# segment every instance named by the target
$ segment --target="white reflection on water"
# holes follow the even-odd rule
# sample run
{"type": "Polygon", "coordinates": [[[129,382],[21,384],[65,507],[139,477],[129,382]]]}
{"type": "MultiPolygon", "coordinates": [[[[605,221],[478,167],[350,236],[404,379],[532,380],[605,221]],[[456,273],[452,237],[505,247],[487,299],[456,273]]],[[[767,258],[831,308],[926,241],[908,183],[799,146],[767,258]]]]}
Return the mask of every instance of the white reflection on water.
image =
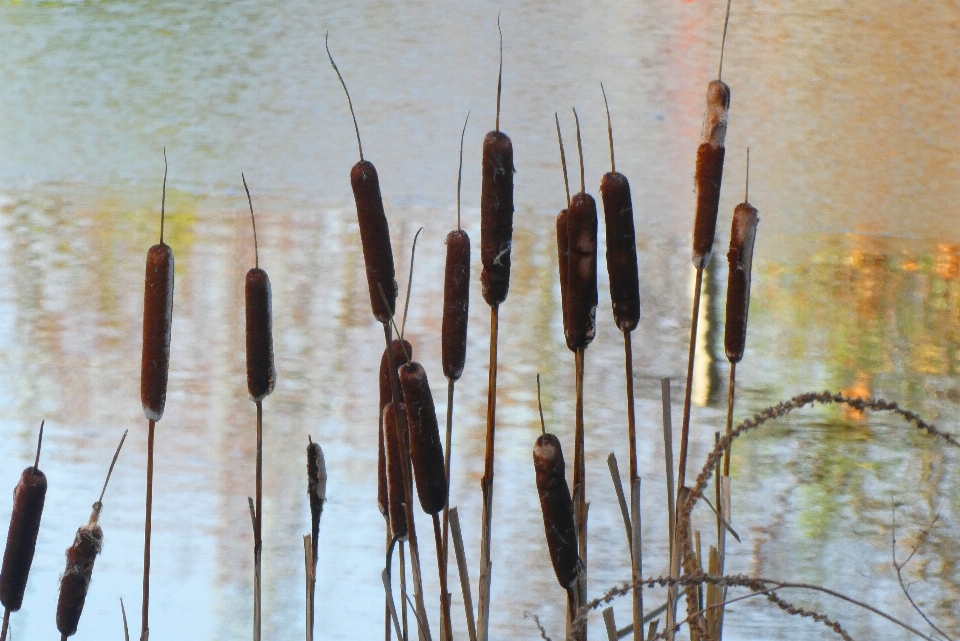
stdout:
{"type": "MultiPolygon", "coordinates": [[[[357,156],[351,121],[320,42],[325,29],[352,90],[367,154],[379,167],[400,274],[416,229],[424,224],[408,332],[444,412],[439,363],[442,239],[454,222],[456,138],[467,108],[475,109],[465,151],[464,222],[476,245],[479,141],[492,118],[497,47],[493,7],[370,3],[328,9],[306,4],[89,4],[0,5],[0,181],[0,359],[5,383],[0,394],[0,483],[12,484],[32,456],[39,419],[49,420],[42,464],[51,485],[25,608],[12,617],[16,638],[42,638],[51,632],[62,553],[87,517],[122,429],[132,430],[107,496],[103,519],[106,541],[77,638],[120,637],[119,597],[138,627],[145,423],[137,401],[143,254],[156,237],[162,145],[171,158],[167,234],[178,264],[168,412],[158,426],[154,526],[153,639],[236,639],[249,635],[252,567],[247,495],[253,493],[253,405],[245,397],[241,286],[253,249],[238,172],[247,171],[257,208],[262,262],[273,282],[278,386],[266,403],[265,630],[270,639],[302,636],[302,534],[308,529],[302,472],[307,433],[323,444],[331,478],[321,537],[318,629],[329,639],[379,635],[381,628],[382,523],[375,504],[375,379],[382,339],[371,317],[346,172],[357,156]]],[[[751,198],[762,214],[748,352],[739,372],[740,416],[807,388],[843,388],[888,396],[950,429],[956,422],[960,301],[953,165],[956,70],[937,56],[957,45],[949,17],[876,3],[857,16],[828,9],[735,6],[724,73],[734,92],[723,212],[738,202],[745,145],[753,158],[751,198]]],[[[619,169],[631,177],[637,208],[644,316],[635,338],[647,573],[665,569],[659,377],[681,378],[686,352],[692,159],[700,124],[703,87],[714,71],[723,3],[665,8],[526,4],[503,7],[505,62],[503,125],[517,148],[517,227],[511,295],[502,310],[494,572],[494,637],[536,634],[524,611],[538,612],[555,637],[562,631],[563,601],[544,549],[529,452],[537,430],[534,375],[544,375],[548,427],[568,441],[572,435],[572,356],[562,347],[552,221],[563,199],[551,118],[575,104],[583,122],[588,177],[606,171],[607,151],[598,80],[611,96],[619,169]]],[[[899,502],[902,539],[943,509],[915,577],[932,613],[956,629],[956,459],[886,419],[824,410],[805,413],[737,446],[734,507],[744,544],[734,550],[728,569],[827,583],[913,621],[889,569],[890,502],[899,502]]],[[[615,449],[625,469],[621,339],[612,328],[602,279],[599,335],[587,355],[588,484],[591,503],[591,592],[625,578],[628,555],[604,460],[615,449]]],[[[467,371],[458,386],[452,501],[459,505],[474,584],[476,579],[488,313],[474,286],[467,371]]],[[[692,461],[700,461],[722,421],[726,368],[710,356],[722,356],[723,252],[707,282],[702,380],[692,461]]],[[[819,638],[820,630],[751,602],[730,610],[726,638],[819,638]]],[[[827,607],[856,637],[896,638],[876,621],[831,603],[827,607]]],[[[424,546],[426,592],[436,594],[432,553],[424,546]]],[[[463,637],[462,606],[454,595],[457,638],[463,637]]]]}

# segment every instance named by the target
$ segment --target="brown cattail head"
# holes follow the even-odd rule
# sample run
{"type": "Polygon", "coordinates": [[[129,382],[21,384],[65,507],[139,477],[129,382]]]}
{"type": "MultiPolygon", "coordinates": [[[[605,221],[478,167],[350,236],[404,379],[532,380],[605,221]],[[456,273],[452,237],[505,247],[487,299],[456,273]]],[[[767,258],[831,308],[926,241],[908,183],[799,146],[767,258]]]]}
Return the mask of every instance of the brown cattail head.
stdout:
{"type": "Polygon", "coordinates": [[[404,441],[402,437],[401,430],[406,421],[404,404],[400,406],[399,418],[391,401],[384,408],[382,417],[386,456],[388,496],[388,507],[389,521],[392,537],[401,540],[406,540],[408,532],[405,508],[405,495],[403,469],[403,453],[404,441]]]}
{"type": "Polygon", "coordinates": [[[605,216],[606,236],[606,258],[610,287],[610,293],[615,323],[622,332],[630,332],[636,328],[640,317],[639,284],[635,232],[630,186],[626,176],[618,172],[608,172],[602,178],[600,188],[605,216]]]}
{"type": "Polygon", "coordinates": [[[35,467],[27,467],[22,473],[20,480],[14,490],[14,501],[0,576],[0,602],[9,611],[18,611],[22,604],[25,589],[35,550],[47,486],[45,474],[35,467]]]}
{"type": "Polygon", "coordinates": [[[729,267],[725,332],[725,349],[728,360],[732,363],[739,362],[743,358],[747,329],[753,252],[757,226],[759,221],[757,210],[745,201],[736,207],[733,218],[730,247],[728,255],[729,267]]]}
{"type": "Polygon", "coordinates": [[[263,269],[253,268],[247,272],[245,284],[246,316],[246,342],[248,390],[252,401],[259,402],[273,391],[276,377],[273,353],[271,287],[269,277],[263,269]]]}
{"type": "Polygon", "coordinates": [[[597,230],[598,226],[596,204],[591,196],[582,192],[573,196],[566,216],[568,235],[568,271],[566,281],[566,299],[569,309],[565,333],[567,347],[574,351],[589,344],[595,336],[595,315],[598,302],[597,283],[597,230]]]}
{"type": "Polygon", "coordinates": [[[446,243],[447,249],[444,288],[444,302],[442,324],[442,365],[445,376],[452,381],[458,380],[462,374],[465,362],[469,304],[470,242],[467,233],[462,230],[453,230],[447,236],[446,243]]]}
{"type": "MultiPolygon", "coordinates": [[[[380,424],[378,431],[378,506],[384,517],[388,517],[389,504],[387,470],[387,464],[384,446],[384,429],[382,421],[385,406],[392,401],[392,387],[388,354],[385,348],[382,356],[379,373],[379,387],[380,399],[378,417],[380,424]]],[[[393,354],[393,361],[398,364],[407,361],[408,354],[412,359],[412,347],[409,341],[394,339],[392,344],[393,354]]],[[[401,389],[400,396],[402,402],[403,399],[401,389]]]]}
{"type": "Polygon", "coordinates": [[[79,621],[92,577],[95,560],[101,551],[103,544],[103,532],[97,521],[102,505],[98,502],[94,506],[92,515],[88,524],[78,529],[73,544],[66,552],[66,568],[60,582],[60,589],[56,617],[57,629],[65,636],[71,636],[76,633],[79,621]]]}
{"type": "Polygon", "coordinates": [[[438,514],[446,504],[448,493],[444,459],[435,407],[425,371],[419,363],[409,362],[399,368],[399,376],[407,412],[410,454],[419,499],[422,509],[428,514],[438,514]]]}
{"type": "Polygon", "coordinates": [[[314,565],[317,561],[319,524],[326,497],[327,474],[323,452],[319,444],[310,440],[307,449],[307,457],[308,491],[311,513],[311,537],[314,565]]]}
{"type": "Polygon", "coordinates": [[[388,225],[384,210],[377,172],[373,164],[369,161],[361,160],[352,167],[351,174],[351,183],[355,198],[370,299],[374,316],[381,323],[389,322],[395,311],[398,288],[396,283],[393,257],[388,225]]]}
{"type": "Polygon", "coordinates": [[[514,206],[513,195],[513,175],[514,171],[512,142],[507,135],[499,131],[490,131],[484,138],[482,156],[481,213],[481,259],[483,267],[481,277],[483,296],[488,305],[495,306],[505,301],[508,292],[510,272],[514,206]]]}
{"type": "Polygon", "coordinates": [[[719,202],[725,150],[724,146],[716,147],[707,142],[698,147],[695,178],[697,195],[697,205],[693,239],[693,263],[699,269],[705,267],[710,260],[715,233],[719,202]]]}
{"type": "Polygon", "coordinates": [[[725,151],[724,146],[730,100],[730,88],[719,79],[709,82],[706,100],[706,110],[701,142],[697,152],[695,179],[697,195],[697,204],[693,242],[693,263],[699,269],[705,267],[710,260],[715,232],[719,201],[725,151]]]}
{"type": "Polygon", "coordinates": [[[547,544],[557,579],[562,587],[569,588],[577,578],[580,562],[578,554],[576,526],[574,520],[572,499],[565,477],[565,464],[559,439],[553,434],[546,433],[537,438],[533,451],[533,457],[536,476],[536,482],[542,510],[547,544]]]}
{"type": "Polygon", "coordinates": [[[164,413],[169,364],[174,284],[174,259],[172,249],[162,242],[148,249],[146,264],[141,381],[141,401],[147,420],[159,421],[164,413]]]}

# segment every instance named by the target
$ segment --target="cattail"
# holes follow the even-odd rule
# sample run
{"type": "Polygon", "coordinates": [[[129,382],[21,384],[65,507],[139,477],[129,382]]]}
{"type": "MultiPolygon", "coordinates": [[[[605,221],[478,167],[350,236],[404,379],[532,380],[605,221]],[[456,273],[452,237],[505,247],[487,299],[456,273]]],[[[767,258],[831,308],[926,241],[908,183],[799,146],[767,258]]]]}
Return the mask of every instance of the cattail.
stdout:
{"type": "Polygon", "coordinates": [[[614,320],[621,332],[631,332],[637,327],[640,315],[639,284],[634,219],[630,186],[626,176],[616,171],[611,118],[605,91],[601,83],[607,116],[611,163],[611,170],[602,177],[600,187],[606,227],[606,258],[614,320]]]}
{"type": "Polygon", "coordinates": [[[596,331],[595,320],[596,308],[598,303],[597,282],[597,213],[595,200],[588,194],[582,192],[573,196],[566,217],[568,235],[568,265],[566,281],[566,300],[569,310],[565,332],[567,347],[573,351],[586,346],[593,340],[596,331]]]}
{"type": "Polygon", "coordinates": [[[447,252],[446,256],[444,290],[444,302],[442,324],[442,368],[446,377],[454,381],[460,378],[465,365],[469,301],[470,251],[469,237],[465,231],[459,229],[450,232],[446,239],[447,252]]]}
{"type": "Polygon", "coordinates": [[[706,111],[701,141],[697,154],[695,180],[697,195],[697,202],[693,241],[693,262],[696,267],[703,268],[710,260],[715,233],[719,202],[725,151],[724,143],[730,99],[730,88],[719,79],[709,82],[706,99],[706,111]]]}
{"type": "Polygon", "coordinates": [[[434,515],[440,512],[446,503],[448,491],[444,467],[443,453],[434,403],[425,371],[419,363],[409,362],[399,368],[399,376],[407,413],[407,422],[410,439],[410,455],[419,499],[422,509],[428,514],[434,515]]]}
{"type": "Polygon", "coordinates": [[[103,532],[98,522],[103,506],[102,502],[106,488],[127,434],[125,430],[112,461],[100,497],[93,506],[89,522],[78,529],[73,544],[66,551],[66,568],[61,578],[56,617],[57,628],[64,639],[76,633],[92,577],[95,560],[102,550],[103,544],[103,532]]]}
{"type": "MultiPolygon", "coordinates": [[[[389,518],[388,468],[384,443],[384,434],[385,428],[383,424],[384,410],[387,404],[392,403],[392,387],[389,356],[385,348],[382,355],[379,373],[379,410],[378,414],[380,425],[378,432],[378,505],[380,512],[384,517],[389,518]]],[[[408,340],[402,339],[394,339],[392,346],[394,363],[406,362],[408,354],[412,358],[412,347],[408,340]]],[[[404,400],[400,389],[400,400],[404,400]]]]}
{"type": "Polygon", "coordinates": [[[273,353],[271,287],[268,275],[265,271],[259,268],[255,221],[249,190],[242,173],[243,182],[247,194],[253,228],[255,252],[255,267],[247,271],[245,283],[247,378],[249,395],[254,402],[259,402],[274,390],[276,376],[273,353]]]}
{"type": "Polygon", "coordinates": [[[170,351],[174,281],[174,256],[171,248],[163,242],[161,234],[161,242],[149,248],[146,263],[141,381],[141,400],[146,418],[151,421],[159,421],[163,415],[166,396],[170,351]]]}
{"type": "Polygon", "coordinates": [[[408,530],[405,506],[406,497],[404,485],[402,446],[403,440],[399,430],[406,420],[405,407],[401,404],[399,420],[392,400],[383,409],[383,427],[385,443],[387,474],[389,521],[392,537],[402,541],[407,540],[408,530]]]}
{"type": "Polygon", "coordinates": [[[149,422],[148,431],[144,536],[144,550],[141,636],[148,634],[152,520],[153,463],[155,422],[161,420],[165,404],[169,364],[174,284],[174,261],[172,249],[163,242],[165,215],[165,191],[167,175],[166,155],[164,150],[165,166],[161,210],[160,242],[148,250],[146,265],[143,323],[143,337],[141,379],[141,399],[145,414],[149,422]]]}
{"type": "Polygon", "coordinates": [[[488,305],[495,306],[505,301],[509,288],[514,210],[513,195],[513,175],[514,171],[512,142],[505,133],[496,130],[487,133],[483,141],[481,201],[481,259],[483,267],[481,278],[483,296],[488,305]]]}
{"type": "Polygon", "coordinates": [[[37,452],[34,465],[23,470],[19,481],[14,490],[14,501],[0,576],[0,601],[7,612],[16,612],[21,608],[28,577],[35,551],[37,538],[47,489],[47,481],[44,474],[38,467],[43,431],[43,422],[39,432],[37,452]]]}
{"type": "Polygon", "coordinates": [[[730,247],[728,255],[729,266],[725,334],[725,349],[728,360],[733,363],[739,362],[744,355],[750,294],[751,275],[754,244],[759,219],[757,210],[749,203],[745,202],[738,205],[735,210],[732,225],[730,247]]]}
{"type": "Polygon", "coordinates": [[[373,164],[364,159],[358,125],[350,96],[342,76],[330,52],[327,33],[326,48],[329,59],[346,94],[356,133],[360,158],[351,170],[350,177],[356,205],[369,293],[373,314],[380,323],[388,323],[394,313],[398,291],[388,225],[384,210],[377,172],[373,164]]]}
{"type": "Polygon", "coordinates": [[[570,589],[577,578],[580,562],[577,543],[577,530],[574,518],[572,498],[565,477],[565,465],[560,440],[552,434],[546,433],[537,438],[533,451],[533,457],[537,488],[542,509],[546,539],[557,580],[563,588],[570,589]]]}
{"type": "Polygon", "coordinates": [[[327,471],[323,452],[319,444],[314,442],[308,437],[309,443],[307,449],[308,494],[310,503],[312,528],[311,539],[313,554],[313,562],[316,566],[317,558],[319,524],[326,498],[327,471]]]}

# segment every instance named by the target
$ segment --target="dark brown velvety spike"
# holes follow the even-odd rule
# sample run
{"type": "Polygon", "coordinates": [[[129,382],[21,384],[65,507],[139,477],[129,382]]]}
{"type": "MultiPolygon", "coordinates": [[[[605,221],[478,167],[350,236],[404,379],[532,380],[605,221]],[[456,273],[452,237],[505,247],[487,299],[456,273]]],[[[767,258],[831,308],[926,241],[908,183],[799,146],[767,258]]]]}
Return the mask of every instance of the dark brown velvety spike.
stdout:
{"type": "Polygon", "coordinates": [[[145,283],[141,380],[141,400],[147,420],[160,421],[164,411],[169,364],[174,284],[174,259],[172,249],[163,242],[151,247],[147,253],[145,283]]]}
{"type": "Polygon", "coordinates": [[[548,548],[557,579],[563,588],[569,588],[577,578],[580,561],[578,554],[576,527],[574,519],[572,498],[565,477],[565,464],[559,439],[551,434],[543,434],[537,439],[533,451],[533,456],[537,487],[541,505],[548,548]]]}
{"type": "Polygon", "coordinates": [[[509,287],[514,206],[513,195],[513,175],[514,171],[512,142],[507,135],[499,131],[491,131],[484,137],[482,157],[481,214],[481,259],[483,267],[481,278],[483,296],[488,305],[495,306],[505,301],[509,287]]]}
{"type": "Polygon", "coordinates": [[[569,243],[567,221],[568,213],[568,209],[563,209],[558,214],[556,220],[557,247],[558,257],[558,267],[561,301],[561,307],[564,335],[567,335],[569,322],[568,317],[570,312],[569,307],[567,284],[569,254],[568,247],[569,243]]]}
{"type": "Polygon", "coordinates": [[[445,376],[452,381],[458,380],[462,374],[465,363],[469,304],[470,248],[469,238],[466,231],[456,230],[449,233],[446,240],[447,249],[445,270],[443,315],[442,322],[442,365],[445,376]]]}
{"type": "Polygon", "coordinates": [[[638,324],[640,316],[639,284],[634,220],[629,182],[625,176],[618,172],[609,172],[602,177],[600,188],[605,216],[606,236],[606,258],[614,320],[621,332],[632,332],[638,324]]]}
{"type": "Polygon", "coordinates": [[[398,289],[396,283],[393,257],[388,225],[384,210],[377,173],[373,164],[362,159],[352,167],[351,174],[351,183],[354,194],[361,237],[361,241],[373,314],[377,320],[383,323],[387,322],[394,313],[398,289]],[[381,297],[380,287],[384,293],[381,297]],[[384,302],[385,296],[388,306],[384,302]]]}
{"type": "MultiPolygon", "coordinates": [[[[378,506],[382,514],[386,517],[388,516],[389,504],[387,480],[387,467],[384,446],[383,412],[386,405],[392,401],[392,388],[388,355],[385,347],[382,355],[379,373],[379,405],[378,418],[379,422],[378,435],[378,506]]],[[[409,341],[394,339],[392,344],[394,363],[399,364],[405,362],[408,354],[412,359],[412,347],[409,341]]],[[[403,398],[401,389],[400,394],[401,403],[403,398]]]]}
{"type": "Polygon", "coordinates": [[[717,221],[725,147],[713,147],[710,143],[703,143],[698,147],[696,166],[695,180],[697,195],[697,204],[693,238],[693,264],[699,268],[705,267],[710,259],[717,221]]]}
{"type": "Polygon", "coordinates": [[[56,617],[57,628],[64,636],[71,636],[76,633],[91,580],[96,557],[101,552],[103,543],[103,531],[97,523],[91,523],[78,529],[73,545],[66,552],[67,563],[65,571],[61,578],[60,589],[56,617]]]}
{"type": "Polygon", "coordinates": [[[4,607],[13,612],[18,611],[21,607],[30,569],[32,565],[47,487],[46,477],[40,470],[28,466],[22,473],[20,480],[14,490],[14,501],[0,576],[0,602],[4,607]]]}
{"type": "Polygon", "coordinates": [[[410,443],[410,454],[418,496],[422,509],[428,514],[438,514],[446,503],[448,494],[443,453],[435,407],[425,371],[419,363],[411,362],[399,368],[400,383],[404,394],[410,443]]]}
{"type": "Polygon", "coordinates": [[[246,312],[246,344],[248,391],[252,400],[258,402],[273,391],[276,377],[274,362],[272,334],[272,313],[270,281],[266,271],[254,267],[247,272],[245,286],[246,312]]]}
{"type": "Polygon", "coordinates": [[[596,204],[591,195],[580,193],[573,196],[567,214],[568,244],[568,266],[566,295],[569,309],[565,335],[568,348],[574,351],[589,344],[595,336],[595,315],[598,302],[597,283],[597,230],[598,226],[596,204]]]}
{"type": "Polygon", "coordinates": [[[743,357],[745,346],[749,305],[753,252],[757,226],[759,221],[757,210],[748,203],[742,203],[735,208],[732,226],[730,247],[728,255],[729,266],[725,331],[725,349],[728,360],[733,363],[739,362],[743,357]]]}
{"type": "MultiPolygon", "coordinates": [[[[405,497],[403,474],[402,452],[403,442],[397,415],[392,401],[385,406],[383,413],[383,420],[385,439],[388,488],[388,496],[389,520],[392,536],[399,540],[406,540],[408,533],[406,514],[404,505],[405,497]]],[[[406,422],[404,406],[400,405],[400,423],[406,422]]]]}

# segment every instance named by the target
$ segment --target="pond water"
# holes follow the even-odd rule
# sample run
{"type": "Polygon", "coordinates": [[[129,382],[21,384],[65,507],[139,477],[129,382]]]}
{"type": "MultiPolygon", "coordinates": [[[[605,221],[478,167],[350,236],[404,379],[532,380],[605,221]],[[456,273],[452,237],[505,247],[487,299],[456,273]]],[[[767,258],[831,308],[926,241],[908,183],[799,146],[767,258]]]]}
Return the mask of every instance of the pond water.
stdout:
{"type": "MultiPolygon", "coordinates": [[[[476,596],[490,317],[479,290],[479,164],[482,135],[494,125],[499,11],[505,40],[501,125],[515,143],[517,213],[510,296],[501,309],[491,638],[539,637],[529,613],[538,615],[552,638],[562,638],[565,601],[546,553],[530,455],[539,428],[534,375],[543,376],[546,425],[573,451],[574,359],[562,340],[553,218],[565,202],[553,120],[558,111],[573,159],[573,106],[580,116],[588,192],[610,163],[600,81],[610,99],[618,168],[633,182],[644,316],[634,336],[645,575],[665,574],[667,548],[660,379],[672,378],[674,424],[679,425],[693,284],[689,245],[694,199],[692,175],[706,85],[717,73],[724,3],[291,2],[1,2],[0,16],[0,485],[13,489],[21,469],[33,462],[40,419],[47,420],[41,464],[50,486],[24,608],[10,618],[14,639],[53,638],[58,579],[75,530],[87,520],[119,436],[131,430],[107,493],[101,522],[106,535],[76,639],[122,639],[121,597],[135,635],[139,629],[146,425],[138,400],[144,253],[158,236],[164,146],[170,163],[165,237],[177,259],[168,409],[157,425],[150,636],[156,640],[249,638],[252,616],[252,538],[246,498],[254,492],[255,410],[244,388],[243,273],[254,263],[252,236],[239,172],[246,172],[257,214],[260,260],[272,279],[277,387],[264,404],[264,639],[297,639],[304,635],[302,535],[310,529],[303,468],[308,434],[325,449],[329,498],[321,524],[317,623],[318,639],[374,638],[383,633],[383,522],[376,505],[376,379],[383,336],[370,311],[348,174],[358,152],[346,100],[324,52],[324,33],[352,92],[366,157],[378,166],[403,292],[413,236],[422,225],[406,333],[432,381],[439,414],[446,412],[439,344],[444,237],[455,225],[459,134],[466,114],[462,221],[474,243],[467,369],[456,387],[451,503],[458,506],[476,596]]],[[[737,420],[801,392],[825,389],[885,397],[955,435],[960,414],[960,257],[957,105],[960,101],[960,9],[887,1],[871,3],[733,3],[722,74],[733,93],[716,257],[707,271],[693,399],[691,466],[698,470],[725,416],[728,367],[722,346],[727,229],[744,187],[746,149],[750,147],[750,200],[760,213],[747,353],[737,372],[737,420]]],[[[960,635],[958,454],[889,416],[828,407],[803,410],[742,439],[733,450],[733,522],[743,542],[728,544],[728,571],[826,585],[929,631],[904,597],[891,566],[893,523],[902,559],[938,513],[940,517],[904,573],[916,601],[945,631],[960,635]]],[[[591,596],[628,578],[629,556],[605,457],[613,450],[627,469],[622,339],[611,321],[606,272],[601,269],[597,338],[586,353],[585,398],[591,596]]],[[[819,639],[830,632],[754,598],[728,608],[724,639],[819,639]]],[[[836,618],[854,638],[910,638],[877,616],[816,594],[784,591],[783,597],[836,618]]],[[[433,547],[424,544],[425,587],[433,631],[437,630],[433,547]]],[[[466,639],[461,596],[454,590],[454,632],[466,639]]],[[[630,619],[627,599],[613,603],[620,626],[630,619]]],[[[591,638],[605,638],[600,614],[591,617],[591,638]]],[[[700,507],[694,523],[711,533],[709,513],[700,507]]],[[[418,516],[418,529],[429,542],[430,521],[418,516]]],[[[0,523],[9,519],[10,500],[0,501],[0,523]]],[[[646,603],[662,603],[663,591],[650,591],[646,603]]]]}

